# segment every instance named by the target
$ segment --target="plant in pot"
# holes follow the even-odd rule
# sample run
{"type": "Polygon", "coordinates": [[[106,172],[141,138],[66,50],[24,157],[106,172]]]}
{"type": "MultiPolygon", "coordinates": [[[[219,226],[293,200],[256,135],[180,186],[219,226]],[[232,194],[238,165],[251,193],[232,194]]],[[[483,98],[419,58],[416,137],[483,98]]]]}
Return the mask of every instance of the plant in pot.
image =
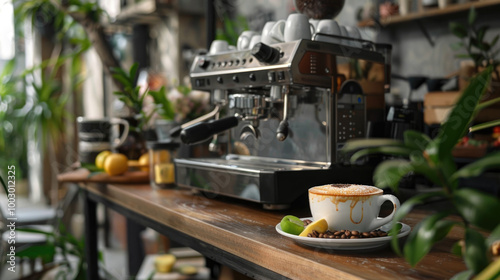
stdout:
{"type": "Polygon", "coordinates": [[[165,86],[156,91],[150,90],[148,87],[144,88],[136,84],[136,77],[138,69],[138,64],[134,63],[131,67],[128,72],[125,71],[120,68],[111,68],[113,78],[121,83],[123,90],[115,91],[114,95],[130,109],[133,118],[126,119],[131,122],[130,129],[135,139],[133,142],[136,143],[135,147],[129,146],[125,143],[120,147],[118,147],[118,151],[127,155],[129,159],[135,159],[145,152],[145,140],[148,140],[147,133],[151,131],[151,120],[157,114],[162,118],[168,120],[173,120],[175,115],[173,107],[167,97],[165,86]],[[151,99],[152,106],[147,105],[147,98],[151,99]]]}
{"type": "MultiPolygon", "coordinates": [[[[500,199],[476,189],[458,187],[461,178],[471,178],[481,175],[486,169],[500,169],[500,152],[492,153],[458,169],[451,152],[457,143],[469,130],[472,119],[485,105],[479,102],[487,90],[493,70],[493,65],[488,68],[473,78],[462,94],[435,138],[431,139],[420,131],[406,130],[403,141],[388,139],[363,139],[349,141],[343,149],[347,152],[352,152],[351,162],[355,163],[359,159],[366,156],[378,154],[394,157],[384,161],[376,167],[373,177],[376,186],[391,189],[398,193],[399,182],[406,174],[413,173],[422,175],[441,188],[434,192],[418,194],[405,201],[397,212],[394,221],[394,226],[416,206],[439,198],[449,202],[451,206],[426,218],[415,227],[404,244],[403,255],[408,262],[414,266],[429,252],[434,244],[446,237],[452,228],[457,226],[464,228],[463,242],[458,242],[452,250],[463,257],[468,270],[456,275],[454,279],[468,279],[472,277],[479,279],[492,279],[500,277],[500,257],[495,260],[491,257],[490,248],[495,244],[500,245],[500,199]],[[445,219],[451,215],[459,216],[459,220],[445,219]],[[486,239],[481,231],[487,232],[486,239]]],[[[401,254],[398,242],[394,237],[392,244],[395,251],[401,254]]]]}
{"type": "Polygon", "coordinates": [[[472,59],[474,66],[473,73],[478,73],[480,70],[492,65],[493,69],[492,78],[493,76],[493,86],[498,87],[500,82],[500,74],[499,69],[500,61],[497,57],[500,52],[500,48],[495,48],[500,37],[499,33],[489,41],[487,39],[487,31],[490,30],[490,26],[486,25],[477,26],[478,15],[473,5],[468,14],[467,24],[463,24],[459,22],[449,22],[449,30],[461,41],[456,42],[451,45],[452,49],[457,51],[462,50],[466,52],[464,53],[457,54],[456,57],[462,59],[472,59]]]}

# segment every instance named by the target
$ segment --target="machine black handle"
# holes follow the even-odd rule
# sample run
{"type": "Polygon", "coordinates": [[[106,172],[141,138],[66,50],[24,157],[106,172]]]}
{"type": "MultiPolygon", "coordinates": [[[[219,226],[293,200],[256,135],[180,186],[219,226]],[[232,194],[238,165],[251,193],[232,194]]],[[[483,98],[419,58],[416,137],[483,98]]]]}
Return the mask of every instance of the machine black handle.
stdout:
{"type": "Polygon", "coordinates": [[[234,127],[238,125],[238,118],[233,116],[217,120],[212,120],[212,121],[195,124],[184,129],[180,132],[180,137],[183,143],[188,144],[193,144],[207,139],[217,134],[234,127]]]}
{"type": "Polygon", "coordinates": [[[170,136],[175,138],[179,136],[182,130],[182,126],[179,125],[179,126],[172,128],[169,132],[170,136]]]}

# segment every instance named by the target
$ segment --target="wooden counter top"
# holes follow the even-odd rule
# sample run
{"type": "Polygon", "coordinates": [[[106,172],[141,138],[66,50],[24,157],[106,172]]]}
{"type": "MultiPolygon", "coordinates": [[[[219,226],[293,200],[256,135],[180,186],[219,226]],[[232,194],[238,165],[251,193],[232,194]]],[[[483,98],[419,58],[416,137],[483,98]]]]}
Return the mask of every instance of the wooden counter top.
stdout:
{"type": "MultiPolygon", "coordinates": [[[[320,249],[300,245],[276,232],[275,227],[284,215],[290,214],[302,217],[311,216],[307,208],[278,211],[263,210],[260,205],[223,197],[207,198],[200,195],[194,195],[186,190],[154,190],[148,185],[106,185],[89,183],[81,186],[93,200],[107,204],[108,206],[121,209],[123,214],[135,215],[139,223],[141,219],[186,235],[194,249],[203,250],[208,247],[219,250],[215,258],[224,259],[230,263],[232,258],[244,261],[251,266],[243,268],[252,272],[252,266],[261,267],[285,278],[298,279],[448,279],[465,268],[462,259],[450,253],[451,247],[459,238],[462,231],[458,228],[454,228],[448,237],[437,245],[423,261],[414,268],[410,267],[403,259],[392,252],[390,246],[380,250],[368,252],[361,251],[351,252],[320,249]]],[[[413,227],[431,212],[413,211],[403,222],[413,227]]],[[[250,277],[267,277],[257,274],[253,275],[249,272],[250,277]]]]}

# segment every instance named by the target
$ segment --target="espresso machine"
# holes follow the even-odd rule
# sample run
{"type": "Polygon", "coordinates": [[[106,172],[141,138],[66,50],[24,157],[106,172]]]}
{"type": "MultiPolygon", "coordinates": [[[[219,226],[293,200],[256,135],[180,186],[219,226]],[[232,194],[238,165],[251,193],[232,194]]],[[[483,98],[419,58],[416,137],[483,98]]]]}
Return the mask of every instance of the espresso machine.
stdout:
{"type": "Polygon", "coordinates": [[[183,158],[175,159],[176,182],[179,186],[213,195],[222,195],[257,202],[267,209],[283,209],[289,207],[298,198],[307,194],[308,187],[330,183],[351,183],[372,184],[372,167],[350,166],[348,156],[340,151],[347,139],[377,137],[377,128],[385,119],[384,94],[389,88],[391,46],[363,40],[317,33],[309,40],[305,39],[268,45],[259,42],[250,50],[234,50],[213,54],[198,55],[189,70],[193,89],[210,92],[214,111],[199,120],[184,126],[180,136],[184,143],[192,144],[211,139],[209,149],[219,156],[203,158],[183,158]],[[337,37],[339,43],[332,43],[323,39],[329,36],[337,37]]]}

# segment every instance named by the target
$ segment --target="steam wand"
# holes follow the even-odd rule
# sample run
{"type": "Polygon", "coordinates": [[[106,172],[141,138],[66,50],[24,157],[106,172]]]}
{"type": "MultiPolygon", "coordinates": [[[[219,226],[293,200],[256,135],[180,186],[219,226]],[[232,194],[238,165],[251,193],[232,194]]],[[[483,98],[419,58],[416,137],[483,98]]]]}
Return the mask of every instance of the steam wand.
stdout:
{"type": "Polygon", "coordinates": [[[284,100],[283,104],[284,108],[283,119],[279,124],[279,125],[276,131],[276,136],[279,141],[284,141],[288,136],[289,131],[288,126],[288,106],[289,100],[288,102],[289,96],[289,88],[288,86],[284,86],[285,91],[284,96],[284,100]]]}

